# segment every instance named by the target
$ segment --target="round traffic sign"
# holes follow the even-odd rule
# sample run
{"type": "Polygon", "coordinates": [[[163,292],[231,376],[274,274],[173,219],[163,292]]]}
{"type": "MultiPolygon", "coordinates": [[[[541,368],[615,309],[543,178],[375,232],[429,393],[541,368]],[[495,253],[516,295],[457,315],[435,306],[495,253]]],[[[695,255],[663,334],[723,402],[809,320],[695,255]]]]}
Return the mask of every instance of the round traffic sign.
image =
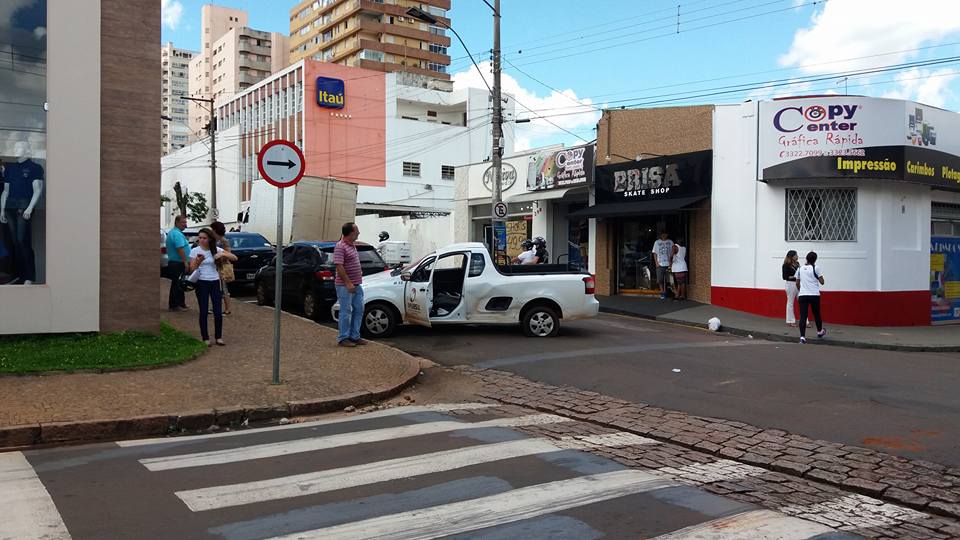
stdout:
{"type": "Polygon", "coordinates": [[[498,202],[493,208],[493,216],[499,219],[503,219],[507,217],[508,213],[508,208],[506,203],[502,202],[498,202]]]}
{"type": "Polygon", "coordinates": [[[279,188],[290,187],[300,181],[304,174],[305,162],[304,155],[298,147],[289,141],[277,139],[269,142],[262,147],[258,156],[258,168],[261,175],[267,182],[279,188]]]}

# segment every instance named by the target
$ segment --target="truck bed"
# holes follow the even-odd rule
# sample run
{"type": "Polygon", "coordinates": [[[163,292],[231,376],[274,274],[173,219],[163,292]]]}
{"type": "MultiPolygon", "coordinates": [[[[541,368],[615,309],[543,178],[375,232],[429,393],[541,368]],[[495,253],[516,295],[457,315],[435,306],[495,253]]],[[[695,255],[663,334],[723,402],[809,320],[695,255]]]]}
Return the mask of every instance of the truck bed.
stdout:
{"type": "Polygon", "coordinates": [[[566,264],[540,264],[534,265],[511,265],[497,267],[502,275],[528,275],[533,274],[537,275],[560,274],[572,274],[589,275],[589,273],[575,266],[569,266],[566,264]]]}

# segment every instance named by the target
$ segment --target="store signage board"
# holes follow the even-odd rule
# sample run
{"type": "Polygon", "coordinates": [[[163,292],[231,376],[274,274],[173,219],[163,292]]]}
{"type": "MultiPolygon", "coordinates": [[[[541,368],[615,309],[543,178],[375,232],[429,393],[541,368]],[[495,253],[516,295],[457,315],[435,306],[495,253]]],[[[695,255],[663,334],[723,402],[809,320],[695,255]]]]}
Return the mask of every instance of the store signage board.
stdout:
{"type": "MultiPolygon", "coordinates": [[[[508,163],[504,162],[501,165],[501,192],[511,189],[514,185],[517,179],[517,172],[514,166],[508,163]]],[[[493,191],[493,181],[494,177],[493,166],[490,166],[485,170],[482,181],[486,189],[491,192],[493,191]]]]}
{"type": "Polygon", "coordinates": [[[712,151],[703,151],[600,166],[596,168],[595,195],[597,204],[610,203],[639,202],[655,200],[710,196],[712,181],[712,151]]]}
{"type": "Polygon", "coordinates": [[[758,179],[764,181],[779,179],[825,178],[869,178],[899,180],[960,191],[960,114],[908,101],[878,98],[839,96],[789,99],[759,102],[758,179]]]}
{"type": "Polygon", "coordinates": [[[593,181],[595,146],[591,144],[563,149],[541,152],[530,162],[527,173],[527,189],[533,191],[584,186],[593,181]]]}
{"type": "Polygon", "coordinates": [[[326,77],[317,77],[316,84],[316,99],[317,103],[320,107],[336,109],[343,109],[346,103],[345,92],[345,85],[344,80],[326,77]]]}

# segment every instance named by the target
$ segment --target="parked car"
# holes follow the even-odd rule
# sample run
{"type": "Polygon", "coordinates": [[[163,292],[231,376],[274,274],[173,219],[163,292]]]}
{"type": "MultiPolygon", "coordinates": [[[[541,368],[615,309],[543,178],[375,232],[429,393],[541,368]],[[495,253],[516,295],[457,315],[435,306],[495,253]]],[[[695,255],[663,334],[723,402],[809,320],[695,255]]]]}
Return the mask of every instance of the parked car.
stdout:
{"type": "Polygon", "coordinates": [[[229,243],[232,251],[237,257],[237,261],[233,262],[235,279],[232,285],[237,286],[248,285],[254,283],[256,275],[260,268],[268,264],[276,255],[275,247],[265,238],[260,234],[248,232],[228,232],[225,236],[229,243]]]}
{"type": "MultiPolygon", "coordinates": [[[[306,317],[316,319],[327,316],[332,305],[336,302],[335,279],[335,267],[333,263],[333,252],[337,242],[297,242],[283,248],[283,305],[293,304],[301,306],[306,317]]],[[[273,303],[276,277],[275,260],[259,270],[255,277],[256,298],[259,305],[268,305],[273,303]]],[[[374,247],[357,241],[356,245],[360,258],[362,270],[365,277],[380,273],[389,274],[389,269],[374,247]]]]}
{"type": "MultiPolygon", "coordinates": [[[[445,247],[404,268],[378,274],[364,280],[365,310],[362,329],[366,337],[377,338],[389,337],[401,323],[427,326],[453,324],[520,324],[526,336],[550,337],[558,335],[561,319],[574,320],[597,316],[600,304],[595,297],[595,278],[588,273],[560,264],[494,266],[485,245],[480,243],[464,243],[445,247]]],[[[340,307],[335,303],[330,313],[336,318],[340,307]]]]}

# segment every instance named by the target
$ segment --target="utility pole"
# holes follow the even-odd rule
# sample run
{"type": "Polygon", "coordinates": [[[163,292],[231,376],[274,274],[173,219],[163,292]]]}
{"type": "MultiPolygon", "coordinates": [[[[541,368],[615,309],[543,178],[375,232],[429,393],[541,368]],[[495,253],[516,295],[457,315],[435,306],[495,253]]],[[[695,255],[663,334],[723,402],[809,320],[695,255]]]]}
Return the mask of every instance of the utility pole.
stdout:
{"type": "Polygon", "coordinates": [[[498,226],[503,224],[503,220],[497,217],[494,209],[502,199],[502,175],[503,129],[501,86],[500,16],[500,0],[494,0],[493,13],[494,20],[493,29],[494,29],[492,58],[493,68],[493,78],[492,99],[493,103],[492,118],[492,151],[493,173],[491,211],[491,243],[492,252],[496,266],[496,233],[498,226]]]}
{"type": "Polygon", "coordinates": [[[217,206],[216,159],[216,133],[217,127],[216,116],[214,112],[214,99],[181,96],[181,99],[209,104],[210,121],[207,125],[207,131],[211,138],[210,147],[211,189],[210,187],[210,214],[213,220],[219,219],[219,212],[217,206]]]}

